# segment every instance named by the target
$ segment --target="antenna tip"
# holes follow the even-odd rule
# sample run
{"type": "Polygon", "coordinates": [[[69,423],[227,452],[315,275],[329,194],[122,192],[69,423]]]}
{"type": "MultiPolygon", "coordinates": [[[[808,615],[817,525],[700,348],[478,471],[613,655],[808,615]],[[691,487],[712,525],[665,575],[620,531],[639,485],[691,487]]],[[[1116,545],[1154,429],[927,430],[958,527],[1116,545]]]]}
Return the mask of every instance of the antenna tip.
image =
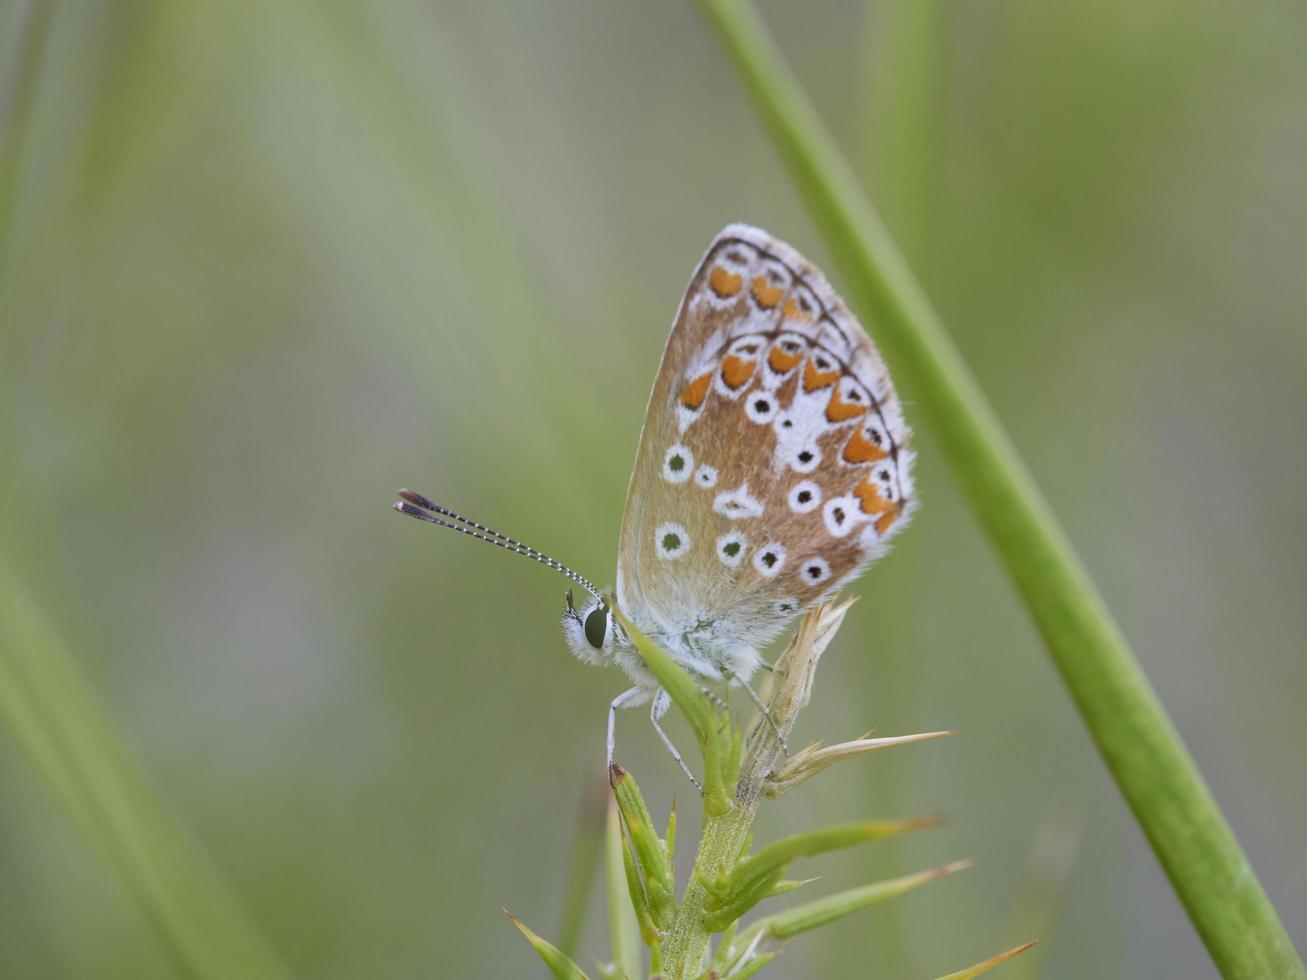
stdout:
{"type": "Polygon", "coordinates": [[[426,497],[416,492],[406,488],[399,489],[398,495],[401,499],[424,509],[431,510],[435,510],[436,506],[426,497]]]}
{"type": "Polygon", "coordinates": [[[392,504],[392,508],[396,511],[411,517],[424,520],[429,519],[425,512],[405,501],[397,501],[392,504]]]}

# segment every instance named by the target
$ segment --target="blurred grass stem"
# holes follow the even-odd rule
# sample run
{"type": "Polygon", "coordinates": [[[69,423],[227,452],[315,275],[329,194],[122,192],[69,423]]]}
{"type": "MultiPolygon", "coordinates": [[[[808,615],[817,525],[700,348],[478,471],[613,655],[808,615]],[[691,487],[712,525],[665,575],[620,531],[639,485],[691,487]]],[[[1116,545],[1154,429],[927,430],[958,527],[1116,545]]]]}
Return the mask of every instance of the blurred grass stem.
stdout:
{"type": "Polygon", "coordinates": [[[273,980],[289,976],[216,868],[157,796],[71,658],[19,581],[0,563],[0,717],[88,842],[97,850],[172,953],[182,975],[217,980],[233,977],[273,980]]]}
{"type": "Polygon", "coordinates": [[[1110,770],[1219,970],[1230,978],[1303,978],[1307,975],[1257,877],[1090,578],[918,282],[753,8],[741,0],[699,0],[700,7],[718,34],[841,272],[845,294],[873,325],[937,437],[965,493],[1011,575],[1110,770]]]}
{"type": "Polygon", "coordinates": [[[624,865],[622,835],[618,810],[614,799],[610,795],[606,802],[605,827],[605,907],[609,938],[611,960],[614,966],[630,980],[639,976],[640,958],[636,920],[627,896],[628,890],[624,865]]]}
{"type": "MultiPolygon", "coordinates": [[[[559,931],[558,948],[567,955],[574,958],[580,943],[600,855],[605,843],[606,815],[608,804],[608,787],[598,779],[587,778],[583,784],[571,867],[559,931]]],[[[594,772],[592,767],[587,769],[587,773],[594,772]]]]}

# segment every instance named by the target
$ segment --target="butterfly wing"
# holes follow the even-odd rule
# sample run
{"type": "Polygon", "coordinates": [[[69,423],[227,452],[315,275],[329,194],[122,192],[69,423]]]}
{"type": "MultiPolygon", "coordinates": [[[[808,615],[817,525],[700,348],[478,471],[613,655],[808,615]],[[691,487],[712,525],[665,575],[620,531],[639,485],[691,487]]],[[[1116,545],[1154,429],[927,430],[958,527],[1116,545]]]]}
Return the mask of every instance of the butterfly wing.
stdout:
{"type": "Polygon", "coordinates": [[[708,657],[741,645],[764,645],[801,611],[862,572],[907,522],[914,503],[907,427],[884,363],[867,334],[817,269],[790,247],[755,227],[730,224],[715,238],[691,279],[665,348],[644,422],[621,529],[617,577],[617,601],[643,630],[676,646],[684,638],[708,657]]]}

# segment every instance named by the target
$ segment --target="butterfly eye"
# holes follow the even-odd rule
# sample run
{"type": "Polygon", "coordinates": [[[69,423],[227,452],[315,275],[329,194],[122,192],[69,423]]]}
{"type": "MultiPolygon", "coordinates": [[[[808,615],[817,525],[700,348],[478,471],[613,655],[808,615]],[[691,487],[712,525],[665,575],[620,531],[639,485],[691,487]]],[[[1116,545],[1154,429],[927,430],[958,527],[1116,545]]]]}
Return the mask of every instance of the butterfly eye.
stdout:
{"type": "Polygon", "coordinates": [[[587,642],[596,649],[602,649],[607,632],[608,610],[602,605],[598,605],[587,615],[584,625],[584,632],[587,642]]]}

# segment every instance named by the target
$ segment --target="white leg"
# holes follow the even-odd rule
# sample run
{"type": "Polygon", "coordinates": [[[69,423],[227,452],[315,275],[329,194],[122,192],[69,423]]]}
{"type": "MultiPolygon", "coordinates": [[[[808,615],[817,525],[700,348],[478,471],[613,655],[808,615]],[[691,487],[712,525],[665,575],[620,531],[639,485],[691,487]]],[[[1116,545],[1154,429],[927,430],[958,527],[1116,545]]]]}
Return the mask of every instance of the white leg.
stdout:
{"type": "Polygon", "coordinates": [[[650,716],[652,724],[661,741],[688,778],[697,791],[702,792],[702,786],[690,770],[681,755],[663,729],[660,724],[660,719],[667,711],[672,703],[670,697],[665,690],[660,690],[653,700],[650,716]]]}
{"type": "Polygon", "coordinates": [[[647,701],[652,694],[649,690],[639,687],[634,687],[618,695],[610,704],[608,716],[607,739],[607,763],[610,770],[613,764],[615,745],[615,715],[617,710],[639,706],[647,701]]]}
{"type": "Polygon", "coordinates": [[[718,694],[706,686],[700,685],[699,689],[702,694],[721,711],[725,711],[728,707],[727,702],[718,694]]]}
{"type": "Polygon", "coordinates": [[[727,675],[735,682],[739,684],[747,693],[778,740],[784,753],[788,756],[789,752],[787,741],[776,726],[768,708],[761,700],[757,694],[744,679],[732,673],[727,675]]]}

